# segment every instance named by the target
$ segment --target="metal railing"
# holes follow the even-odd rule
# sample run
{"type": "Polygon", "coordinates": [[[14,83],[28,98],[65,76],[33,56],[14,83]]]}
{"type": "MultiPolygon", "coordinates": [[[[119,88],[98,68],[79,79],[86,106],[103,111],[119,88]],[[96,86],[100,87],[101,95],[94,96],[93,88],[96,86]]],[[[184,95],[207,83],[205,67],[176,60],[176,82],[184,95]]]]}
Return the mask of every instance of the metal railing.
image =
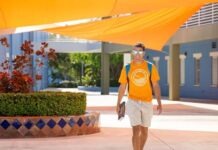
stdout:
{"type": "Polygon", "coordinates": [[[218,23],[218,3],[212,3],[204,5],[201,9],[185,22],[181,27],[182,28],[186,28],[195,26],[199,26],[203,25],[210,24],[218,23]]]}

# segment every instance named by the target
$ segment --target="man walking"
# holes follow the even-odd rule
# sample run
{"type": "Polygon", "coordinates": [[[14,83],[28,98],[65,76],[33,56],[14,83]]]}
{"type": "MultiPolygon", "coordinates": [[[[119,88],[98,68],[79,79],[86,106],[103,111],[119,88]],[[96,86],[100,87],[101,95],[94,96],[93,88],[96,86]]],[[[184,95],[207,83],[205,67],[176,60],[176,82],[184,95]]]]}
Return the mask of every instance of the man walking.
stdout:
{"type": "Polygon", "coordinates": [[[122,99],[125,93],[126,88],[128,85],[128,100],[126,104],[126,113],[129,117],[130,121],[133,131],[132,142],[134,150],[142,150],[146,142],[148,134],[148,128],[150,127],[153,114],[152,93],[152,87],[158,103],[157,109],[159,114],[162,112],[161,95],[159,84],[158,82],[160,78],[157,70],[155,66],[151,63],[144,60],[145,52],[145,46],[141,43],[137,43],[139,44],[134,45],[132,52],[133,59],[130,64],[124,67],[121,72],[119,80],[120,85],[118,93],[117,109],[116,110],[118,114],[120,107],[119,106],[122,99]]]}

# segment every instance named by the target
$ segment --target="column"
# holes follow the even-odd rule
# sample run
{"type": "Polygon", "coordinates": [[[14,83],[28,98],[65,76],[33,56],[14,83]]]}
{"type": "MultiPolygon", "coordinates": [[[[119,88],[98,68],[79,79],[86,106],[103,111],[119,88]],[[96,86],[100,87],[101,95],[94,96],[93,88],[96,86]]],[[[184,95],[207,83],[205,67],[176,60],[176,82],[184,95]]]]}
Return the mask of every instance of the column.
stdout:
{"type": "Polygon", "coordinates": [[[180,57],[179,59],[180,53],[180,45],[178,44],[174,44],[170,46],[169,53],[169,57],[170,55],[169,60],[169,99],[172,100],[179,100],[180,98],[180,57]]]}
{"type": "Polygon", "coordinates": [[[110,63],[110,54],[108,53],[106,53],[106,44],[108,43],[102,42],[102,46],[101,61],[101,94],[103,95],[107,95],[109,94],[110,80],[110,73],[109,69],[110,63]]]}

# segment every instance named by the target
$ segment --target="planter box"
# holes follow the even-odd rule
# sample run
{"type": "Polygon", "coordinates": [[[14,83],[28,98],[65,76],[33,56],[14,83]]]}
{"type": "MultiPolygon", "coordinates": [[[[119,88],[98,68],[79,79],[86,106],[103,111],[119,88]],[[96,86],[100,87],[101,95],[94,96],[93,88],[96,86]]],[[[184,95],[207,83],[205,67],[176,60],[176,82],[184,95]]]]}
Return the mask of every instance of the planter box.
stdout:
{"type": "Polygon", "coordinates": [[[27,137],[54,137],[61,136],[80,135],[91,134],[95,133],[100,132],[99,123],[99,118],[100,114],[96,112],[90,112],[92,113],[87,113],[83,115],[77,116],[32,116],[34,117],[29,116],[1,117],[0,118],[0,138],[17,138],[22,137],[20,138],[27,137]]]}

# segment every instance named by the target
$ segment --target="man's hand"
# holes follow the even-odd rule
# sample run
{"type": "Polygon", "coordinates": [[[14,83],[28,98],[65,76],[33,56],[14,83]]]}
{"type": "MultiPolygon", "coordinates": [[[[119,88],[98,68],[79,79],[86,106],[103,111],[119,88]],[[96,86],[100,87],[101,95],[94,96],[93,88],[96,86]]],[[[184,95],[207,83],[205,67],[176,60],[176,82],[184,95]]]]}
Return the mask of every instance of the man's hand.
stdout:
{"type": "Polygon", "coordinates": [[[162,112],[162,108],[161,99],[161,94],[160,87],[158,81],[154,82],[152,82],[153,87],[155,95],[156,98],[158,103],[157,109],[159,116],[162,112]]]}
{"type": "Polygon", "coordinates": [[[118,97],[116,109],[117,115],[119,113],[120,109],[120,103],[122,99],[122,98],[124,95],[127,85],[127,83],[124,83],[120,84],[120,86],[118,92],[118,97]]]}
{"type": "Polygon", "coordinates": [[[121,104],[117,103],[116,110],[117,114],[119,114],[120,109],[120,105],[121,104]]]}
{"type": "Polygon", "coordinates": [[[157,107],[158,114],[159,116],[162,112],[162,105],[160,104],[159,106],[159,103],[157,107]]]}

